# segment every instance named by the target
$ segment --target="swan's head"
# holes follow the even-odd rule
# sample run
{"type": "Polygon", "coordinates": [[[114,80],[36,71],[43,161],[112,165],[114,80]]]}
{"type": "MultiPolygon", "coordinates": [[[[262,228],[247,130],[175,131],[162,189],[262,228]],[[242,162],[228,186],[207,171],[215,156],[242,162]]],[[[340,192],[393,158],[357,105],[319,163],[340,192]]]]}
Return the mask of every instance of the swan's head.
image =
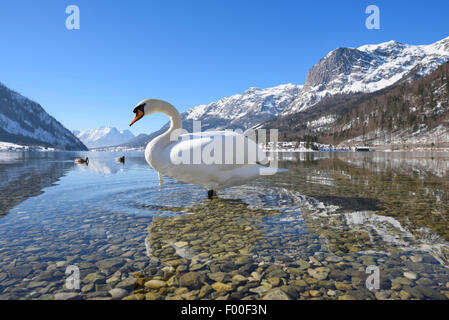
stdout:
{"type": "Polygon", "coordinates": [[[135,115],[129,126],[131,126],[136,122],[141,119],[146,115],[146,111],[148,100],[144,100],[140,102],[139,102],[135,108],[134,108],[133,112],[135,115]]]}
{"type": "Polygon", "coordinates": [[[170,104],[162,100],[154,99],[147,99],[138,103],[136,107],[135,107],[133,111],[135,115],[134,119],[131,121],[130,126],[131,126],[136,122],[141,119],[145,116],[155,113],[160,113],[158,112],[166,113],[167,109],[172,108],[173,108],[170,104]]]}

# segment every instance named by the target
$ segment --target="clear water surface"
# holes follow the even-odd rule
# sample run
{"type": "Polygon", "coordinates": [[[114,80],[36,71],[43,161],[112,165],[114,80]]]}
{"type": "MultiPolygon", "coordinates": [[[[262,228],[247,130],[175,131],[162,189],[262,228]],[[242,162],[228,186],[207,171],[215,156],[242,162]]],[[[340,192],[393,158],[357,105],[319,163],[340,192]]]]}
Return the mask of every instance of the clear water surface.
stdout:
{"type": "Polygon", "coordinates": [[[95,152],[84,153],[54,152],[40,153],[0,152],[0,299],[336,299],[449,299],[449,153],[300,153],[282,154],[281,166],[290,170],[274,176],[264,176],[244,186],[221,191],[218,199],[208,200],[205,190],[166,177],[164,185],[160,187],[157,175],[144,160],[143,153],[126,153],[126,163],[115,163],[114,158],[123,154],[95,152]],[[67,266],[76,266],[80,273],[80,289],[66,288],[67,266]],[[379,287],[370,289],[366,285],[368,267],[379,270],[379,287]],[[74,165],[73,158],[89,156],[89,165],[74,165]]]}

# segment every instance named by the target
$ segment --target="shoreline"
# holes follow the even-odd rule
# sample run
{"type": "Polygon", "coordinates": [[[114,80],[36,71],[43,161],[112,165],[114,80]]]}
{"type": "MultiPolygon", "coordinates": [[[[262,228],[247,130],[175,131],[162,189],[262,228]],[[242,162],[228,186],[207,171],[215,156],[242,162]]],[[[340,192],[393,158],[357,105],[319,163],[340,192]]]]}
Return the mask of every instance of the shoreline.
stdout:
{"type": "MultiPolygon", "coordinates": [[[[37,146],[28,146],[5,142],[0,142],[0,152],[144,152],[146,148],[97,148],[89,150],[63,150],[51,147],[37,146]]],[[[369,148],[376,152],[449,152],[449,144],[447,147],[444,143],[443,146],[415,145],[378,145],[376,146],[368,145],[369,148]]],[[[272,150],[263,147],[263,151],[267,153],[311,153],[334,152],[358,152],[352,149],[354,146],[350,147],[345,145],[340,145],[335,148],[337,150],[314,150],[303,148],[280,148],[272,150]]]]}

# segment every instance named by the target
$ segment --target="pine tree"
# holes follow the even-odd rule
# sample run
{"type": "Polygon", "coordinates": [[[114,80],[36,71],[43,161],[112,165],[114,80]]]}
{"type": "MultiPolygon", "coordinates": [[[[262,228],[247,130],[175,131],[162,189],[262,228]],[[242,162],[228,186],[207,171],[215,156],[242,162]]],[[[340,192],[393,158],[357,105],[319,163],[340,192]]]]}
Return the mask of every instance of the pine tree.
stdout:
{"type": "Polygon", "coordinates": [[[447,70],[446,72],[446,93],[449,98],[449,73],[447,70]]]}

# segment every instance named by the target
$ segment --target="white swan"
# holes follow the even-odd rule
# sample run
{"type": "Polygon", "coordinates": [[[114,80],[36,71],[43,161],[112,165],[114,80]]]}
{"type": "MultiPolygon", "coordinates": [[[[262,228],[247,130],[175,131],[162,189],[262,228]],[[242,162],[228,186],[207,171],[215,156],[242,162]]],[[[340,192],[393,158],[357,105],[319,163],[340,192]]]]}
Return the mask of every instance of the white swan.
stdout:
{"type": "MultiPolygon", "coordinates": [[[[255,142],[242,134],[229,131],[211,131],[195,133],[183,133],[181,117],[175,107],[165,101],[153,99],[148,99],[140,102],[134,109],[135,116],[130,125],[131,126],[137,121],[148,115],[155,113],[164,113],[170,118],[171,124],[169,130],[149,142],[145,151],[145,157],[150,166],[159,173],[159,178],[162,185],[162,174],[175,178],[184,182],[202,186],[208,190],[208,197],[211,198],[215,195],[217,190],[243,184],[250,180],[260,176],[262,171],[268,168],[258,164],[267,162],[265,154],[255,142]]],[[[275,170],[271,174],[282,170],[270,168],[275,170]]]]}

